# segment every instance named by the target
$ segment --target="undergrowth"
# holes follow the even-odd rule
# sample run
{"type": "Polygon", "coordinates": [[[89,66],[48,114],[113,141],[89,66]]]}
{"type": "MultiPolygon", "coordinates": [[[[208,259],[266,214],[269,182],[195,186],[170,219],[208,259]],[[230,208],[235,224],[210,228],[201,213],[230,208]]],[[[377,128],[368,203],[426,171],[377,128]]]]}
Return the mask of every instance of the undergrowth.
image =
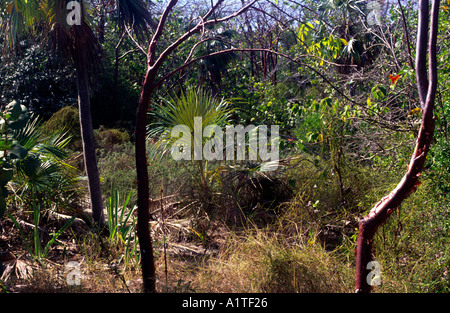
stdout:
{"type": "MultiPolygon", "coordinates": [[[[355,255],[358,221],[373,205],[394,188],[402,175],[401,171],[381,171],[362,164],[341,164],[339,180],[328,160],[306,155],[299,155],[299,162],[269,179],[274,182],[283,182],[283,188],[274,189],[271,184],[261,183],[254,194],[236,185],[224,190],[220,180],[211,181],[209,211],[204,211],[192,167],[180,164],[169,158],[162,157],[149,164],[153,204],[152,222],[159,292],[354,292],[355,255]],[[227,190],[237,190],[243,223],[230,222],[229,207],[236,204],[227,190]],[[273,196],[276,201],[258,199],[261,194],[273,196]],[[180,174],[187,179],[179,180],[180,174]]],[[[435,175],[431,172],[423,177],[423,184],[402,205],[379,230],[374,241],[375,260],[380,263],[382,284],[373,288],[377,292],[450,292],[448,270],[450,265],[448,251],[450,223],[448,195],[436,187],[435,175]]],[[[50,250],[44,267],[33,266],[31,278],[12,277],[1,283],[3,290],[26,292],[141,292],[141,285],[137,245],[134,258],[126,259],[128,244],[116,244],[91,230],[87,232],[69,228],[61,237],[62,246],[56,246],[50,250]],[[66,264],[74,260],[80,262],[83,275],[81,286],[66,286],[66,264]]],[[[106,201],[115,187],[122,197],[129,195],[129,209],[135,201],[135,175],[132,143],[125,133],[102,130],[104,136],[99,141],[99,164],[106,201]]],[[[2,237],[7,233],[14,238],[19,248],[20,236],[11,221],[1,221],[2,237]]],[[[29,258],[19,250],[14,253],[28,265],[29,258]]],[[[241,176],[251,184],[257,182],[254,176],[241,176]]],[[[115,205],[115,213],[121,212],[121,206],[115,205]]],[[[129,221],[135,220],[135,216],[132,212],[129,221]]]]}

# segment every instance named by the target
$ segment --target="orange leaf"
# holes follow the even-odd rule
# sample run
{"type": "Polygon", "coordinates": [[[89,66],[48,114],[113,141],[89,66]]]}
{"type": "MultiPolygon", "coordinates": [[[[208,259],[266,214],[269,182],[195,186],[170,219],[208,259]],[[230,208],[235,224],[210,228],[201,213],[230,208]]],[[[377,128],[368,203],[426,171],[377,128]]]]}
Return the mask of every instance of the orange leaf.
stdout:
{"type": "Polygon", "coordinates": [[[391,79],[392,84],[395,84],[397,80],[401,77],[400,75],[396,75],[396,76],[389,75],[390,81],[391,79]]]}
{"type": "Polygon", "coordinates": [[[13,2],[12,2],[8,4],[7,3],[6,9],[8,14],[11,14],[12,12],[13,6],[13,2]]]}

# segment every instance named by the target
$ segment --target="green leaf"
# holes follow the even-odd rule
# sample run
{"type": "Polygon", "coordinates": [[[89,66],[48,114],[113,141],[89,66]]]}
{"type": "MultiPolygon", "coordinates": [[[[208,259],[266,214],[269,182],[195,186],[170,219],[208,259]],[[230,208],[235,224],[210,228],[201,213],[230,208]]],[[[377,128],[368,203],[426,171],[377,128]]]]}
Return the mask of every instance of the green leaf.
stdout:
{"type": "Polygon", "coordinates": [[[387,92],[387,90],[385,86],[380,86],[378,87],[381,92],[382,92],[384,98],[385,96],[386,98],[387,92]]]}
{"type": "Polygon", "coordinates": [[[28,150],[19,144],[18,143],[14,143],[12,148],[10,151],[11,157],[18,159],[24,159],[28,154],[28,150]]]}
{"type": "Polygon", "coordinates": [[[10,121],[8,125],[9,127],[10,128],[14,130],[19,130],[23,128],[24,128],[28,121],[30,116],[28,112],[24,111],[26,112],[21,113],[19,117],[13,121],[12,122],[10,121]]]}
{"type": "Polygon", "coordinates": [[[331,97],[328,97],[321,100],[321,105],[323,110],[326,110],[326,107],[332,107],[332,101],[331,97]]]}
{"type": "Polygon", "coordinates": [[[20,104],[16,101],[15,100],[11,102],[6,106],[6,113],[10,115],[10,119],[14,121],[15,120],[19,118],[22,112],[22,108],[20,104]]]}
{"type": "Polygon", "coordinates": [[[42,254],[46,255],[51,247],[55,242],[60,235],[71,225],[77,216],[75,215],[64,224],[61,229],[58,230],[47,244],[44,249],[44,253],[42,254]]]}
{"type": "Polygon", "coordinates": [[[11,150],[12,148],[12,141],[4,142],[6,141],[2,140],[0,142],[0,151],[2,151],[11,150]]]}

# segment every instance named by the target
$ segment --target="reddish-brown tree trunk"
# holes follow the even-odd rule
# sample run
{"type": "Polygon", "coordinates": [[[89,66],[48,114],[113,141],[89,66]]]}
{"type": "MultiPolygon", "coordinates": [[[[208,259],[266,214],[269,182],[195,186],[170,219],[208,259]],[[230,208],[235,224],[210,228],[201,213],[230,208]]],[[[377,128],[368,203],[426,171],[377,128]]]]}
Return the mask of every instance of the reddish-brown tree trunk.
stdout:
{"type": "Polygon", "coordinates": [[[156,44],[162,33],[166,19],[169,13],[176,4],[178,0],[171,0],[168,4],[161,18],[157,29],[153,37],[149,46],[147,65],[148,68],[142,89],[136,118],[135,139],[135,154],[137,177],[138,196],[137,203],[137,234],[139,241],[141,256],[141,264],[144,292],[149,293],[156,293],[156,275],[152,240],[150,231],[149,192],[149,182],[147,164],[146,141],[146,135],[147,113],[149,109],[149,105],[155,86],[155,78],[159,68],[160,64],[156,64],[155,58],[156,48],[156,44]]]}
{"type": "Polygon", "coordinates": [[[366,293],[371,291],[371,287],[367,280],[371,270],[367,268],[368,263],[373,260],[372,251],[373,238],[377,230],[386,220],[389,216],[420,184],[419,178],[425,162],[426,156],[431,144],[434,130],[434,121],[433,114],[437,83],[437,71],[436,48],[439,8],[439,0],[433,1],[432,6],[430,33],[429,43],[427,42],[429,21],[429,0],[419,0],[419,18],[417,42],[416,65],[416,71],[417,83],[422,111],[422,121],[415,149],[406,173],[402,180],[392,192],[387,196],[381,199],[364,218],[360,220],[356,254],[356,292],[366,293]],[[427,77],[427,44],[429,55],[429,77],[427,77]]]}
{"type": "Polygon", "coordinates": [[[137,208],[137,234],[139,241],[141,256],[141,264],[144,290],[147,294],[156,292],[156,278],[152,239],[149,226],[150,219],[149,204],[149,183],[147,165],[147,159],[145,146],[146,128],[146,118],[148,109],[148,105],[153,89],[151,85],[153,78],[147,75],[139,103],[137,115],[135,134],[135,152],[137,175],[138,195],[137,208]]]}
{"type": "Polygon", "coordinates": [[[243,13],[251,7],[257,1],[254,0],[233,14],[222,18],[209,18],[225,0],[218,0],[202,18],[202,20],[194,27],[185,33],[170,45],[156,57],[157,43],[163,32],[166,20],[169,14],[179,0],[170,0],[165,8],[148,48],[147,72],[142,89],[137,112],[135,134],[135,154],[138,189],[137,209],[138,213],[137,224],[137,232],[141,254],[141,263],[144,291],[150,293],[156,292],[156,275],[152,240],[149,225],[150,220],[149,203],[149,182],[147,166],[146,143],[146,131],[147,115],[151,98],[154,91],[163,81],[178,71],[176,69],[157,81],[155,81],[156,76],[162,64],[172,52],[193,35],[199,32],[207,25],[213,25],[230,19],[243,13]]]}

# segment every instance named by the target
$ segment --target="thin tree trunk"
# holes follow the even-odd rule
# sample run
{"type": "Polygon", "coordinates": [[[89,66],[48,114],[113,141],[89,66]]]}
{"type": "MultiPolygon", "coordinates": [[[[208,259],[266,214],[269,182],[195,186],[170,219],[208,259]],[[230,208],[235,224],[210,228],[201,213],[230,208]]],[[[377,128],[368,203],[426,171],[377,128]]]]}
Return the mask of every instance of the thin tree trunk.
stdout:
{"type": "Polygon", "coordinates": [[[99,174],[96,157],[93,130],[89,92],[89,79],[87,67],[81,62],[77,62],[76,68],[77,72],[78,100],[80,125],[82,138],[85,170],[87,174],[89,191],[94,222],[98,225],[102,227],[104,223],[102,196],[101,191],[99,174]]]}
{"type": "Polygon", "coordinates": [[[359,231],[356,254],[356,292],[367,293],[371,291],[371,287],[368,281],[371,269],[367,269],[368,264],[372,261],[372,253],[373,239],[377,230],[386,220],[392,212],[400,206],[402,202],[421,184],[419,178],[425,162],[426,156],[431,144],[434,131],[434,121],[433,114],[437,83],[437,68],[436,47],[439,11],[439,0],[433,1],[430,33],[430,37],[428,45],[429,55],[429,78],[427,78],[426,56],[429,19],[429,0],[421,0],[419,3],[419,18],[417,42],[416,65],[417,82],[422,110],[422,122],[415,149],[406,173],[402,180],[392,192],[387,196],[381,199],[363,219],[359,223],[359,231]]]}
{"type": "Polygon", "coordinates": [[[254,4],[255,0],[235,13],[223,18],[207,20],[223,2],[223,0],[218,0],[203,17],[202,22],[200,22],[193,28],[189,30],[171,44],[157,57],[156,53],[157,43],[162,35],[167,17],[179,0],[172,0],[168,2],[162,14],[155,32],[149,45],[147,59],[147,71],[140,96],[136,119],[135,138],[135,154],[137,177],[138,196],[137,203],[138,218],[137,219],[137,233],[139,241],[141,254],[141,263],[144,292],[148,293],[152,293],[156,292],[156,276],[152,240],[149,225],[150,220],[149,203],[149,180],[147,167],[146,138],[146,134],[147,114],[149,110],[151,97],[156,87],[163,81],[175,73],[176,71],[171,72],[158,81],[154,81],[161,65],[173,51],[192,36],[197,33],[207,25],[215,24],[232,18],[244,12],[254,4]]]}
{"type": "Polygon", "coordinates": [[[156,293],[156,278],[152,239],[149,226],[150,219],[149,204],[149,182],[147,166],[147,158],[145,140],[146,142],[146,118],[149,105],[148,103],[153,91],[150,85],[153,79],[147,75],[139,103],[137,115],[135,134],[136,141],[135,144],[135,152],[137,176],[138,195],[137,204],[138,209],[137,224],[137,233],[139,240],[141,255],[141,263],[144,293],[156,293]]]}

